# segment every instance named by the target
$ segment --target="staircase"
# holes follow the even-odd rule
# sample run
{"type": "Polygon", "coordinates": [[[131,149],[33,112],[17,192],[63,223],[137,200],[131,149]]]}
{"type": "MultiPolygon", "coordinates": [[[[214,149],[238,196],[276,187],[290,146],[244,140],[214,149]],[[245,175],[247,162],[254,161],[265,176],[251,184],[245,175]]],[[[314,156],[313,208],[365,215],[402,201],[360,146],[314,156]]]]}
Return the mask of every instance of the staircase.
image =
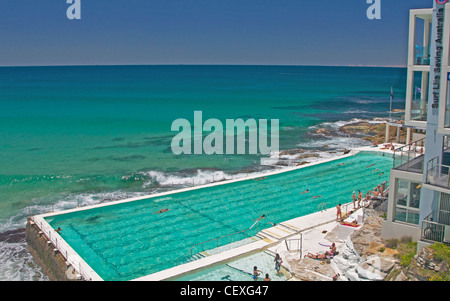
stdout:
{"type": "Polygon", "coordinates": [[[283,239],[286,237],[297,234],[300,230],[300,229],[294,226],[290,225],[286,223],[279,223],[273,227],[259,231],[256,235],[258,237],[263,240],[270,242],[275,242],[283,239]]]}

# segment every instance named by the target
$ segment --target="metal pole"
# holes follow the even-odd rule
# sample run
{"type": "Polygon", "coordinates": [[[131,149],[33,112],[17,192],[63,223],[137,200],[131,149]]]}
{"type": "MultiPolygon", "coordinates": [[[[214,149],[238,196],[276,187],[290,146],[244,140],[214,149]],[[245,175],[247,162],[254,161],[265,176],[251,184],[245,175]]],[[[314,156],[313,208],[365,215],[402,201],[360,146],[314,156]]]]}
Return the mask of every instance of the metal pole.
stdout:
{"type": "Polygon", "coordinates": [[[392,111],[392,107],[393,93],[393,89],[391,86],[391,90],[390,103],[389,118],[390,122],[392,122],[392,115],[391,117],[392,111]]]}

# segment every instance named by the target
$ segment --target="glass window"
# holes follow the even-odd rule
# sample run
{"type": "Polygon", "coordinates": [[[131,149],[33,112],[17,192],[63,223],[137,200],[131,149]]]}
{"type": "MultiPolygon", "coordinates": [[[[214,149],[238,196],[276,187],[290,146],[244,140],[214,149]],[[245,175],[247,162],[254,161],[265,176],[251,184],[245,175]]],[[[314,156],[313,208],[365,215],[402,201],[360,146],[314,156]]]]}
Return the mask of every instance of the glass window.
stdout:
{"type": "Polygon", "coordinates": [[[406,209],[398,208],[396,208],[395,213],[395,221],[399,221],[406,222],[406,209]]]}
{"type": "Polygon", "coordinates": [[[421,184],[412,182],[410,184],[410,190],[409,207],[416,208],[418,209],[420,204],[420,198],[421,184]]]}
{"type": "Polygon", "coordinates": [[[397,192],[397,200],[396,204],[402,206],[407,206],[407,201],[409,185],[409,182],[405,180],[399,179],[397,183],[398,183],[397,192]]]}
{"type": "Polygon", "coordinates": [[[398,221],[418,225],[419,223],[419,214],[420,200],[421,184],[417,182],[414,182],[402,179],[397,179],[396,196],[395,217],[395,221],[398,221]]]}
{"type": "Polygon", "coordinates": [[[426,121],[427,107],[427,100],[428,94],[427,96],[426,89],[422,91],[424,89],[424,85],[427,84],[427,79],[429,75],[428,72],[415,71],[412,73],[413,79],[413,85],[409,88],[412,89],[411,93],[412,97],[411,102],[411,119],[419,121],[426,121]]]}
{"type": "Polygon", "coordinates": [[[407,221],[405,222],[418,225],[419,223],[419,212],[415,211],[408,210],[407,213],[407,221]]]}
{"type": "Polygon", "coordinates": [[[450,195],[445,193],[441,193],[440,198],[439,210],[438,221],[439,223],[447,225],[450,225],[450,195]]]}

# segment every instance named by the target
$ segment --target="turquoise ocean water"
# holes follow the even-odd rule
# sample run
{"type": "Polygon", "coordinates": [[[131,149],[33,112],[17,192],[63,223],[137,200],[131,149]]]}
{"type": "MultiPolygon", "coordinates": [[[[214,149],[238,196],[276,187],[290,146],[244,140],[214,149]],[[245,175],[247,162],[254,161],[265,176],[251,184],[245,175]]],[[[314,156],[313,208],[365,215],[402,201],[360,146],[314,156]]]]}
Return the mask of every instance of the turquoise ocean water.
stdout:
{"type": "Polygon", "coordinates": [[[356,119],[364,120],[388,116],[390,91],[392,86],[395,93],[393,108],[403,108],[406,77],[406,70],[401,68],[376,68],[289,66],[70,66],[66,67],[0,67],[0,236],[0,255],[5,259],[0,265],[0,279],[46,279],[33,264],[22,239],[12,239],[13,232],[24,227],[27,215],[68,208],[152,193],[206,182],[228,176],[237,176],[274,168],[260,165],[261,155],[173,155],[169,144],[176,133],[170,130],[172,122],[178,118],[189,119],[193,125],[194,110],[203,111],[203,119],[280,119],[280,150],[300,149],[327,157],[349,148],[367,143],[359,139],[339,134],[337,127],[356,119]],[[332,129],[332,134],[320,135],[313,133],[318,128],[332,129]]]}

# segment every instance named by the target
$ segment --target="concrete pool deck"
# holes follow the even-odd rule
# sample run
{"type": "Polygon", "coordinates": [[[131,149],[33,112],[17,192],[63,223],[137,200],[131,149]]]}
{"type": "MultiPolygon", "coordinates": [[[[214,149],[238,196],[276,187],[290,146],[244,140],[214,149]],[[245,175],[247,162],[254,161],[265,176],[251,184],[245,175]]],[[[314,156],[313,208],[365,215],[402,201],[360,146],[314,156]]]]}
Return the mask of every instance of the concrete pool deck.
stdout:
{"type": "MultiPolygon", "coordinates": [[[[254,242],[228,250],[171,268],[132,280],[133,281],[152,281],[169,280],[187,273],[195,272],[210,266],[216,265],[246,255],[275,247],[288,238],[304,232],[322,227],[333,227],[337,226],[336,217],[336,208],[330,208],[320,211],[319,210],[324,208],[318,208],[318,212],[279,223],[279,224],[258,232],[257,236],[259,239],[254,242]]],[[[239,179],[229,180],[173,191],[141,197],[118,201],[106,204],[101,204],[79,208],[33,216],[28,220],[47,238],[47,244],[52,244],[53,250],[59,249],[60,254],[64,255],[67,264],[72,266],[78,275],[82,275],[84,279],[101,281],[103,280],[61,237],[45,220],[45,217],[62,214],[75,211],[86,210],[93,208],[113,205],[119,203],[129,202],[141,199],[150,198],[176,193],[188,190],[198,189],[210,186],[219,185],[261,177],[261,174],[253,176],[239,179]]],[[[281,173],[310,166],[340,159],[354,155],[361,152],[380,152],[392,155],[394,152],[387,149],[381,149],[382,145],[376,147],[370,146],[354,149],[348,154],[327,159],[321,160],[300,166],[284,169],[280,171],[263,174],[264,176],[274,174],[281,173]]],[[[320,239],[320,234],[316,237],[304,236],[303,246],[306,251],[313,253],[315,248],[309,246],[320,247],[319,243],[315,240],[320,239]]],[[[402,146],[398,144],[393,144],[396,148],[402,146]]]]}

